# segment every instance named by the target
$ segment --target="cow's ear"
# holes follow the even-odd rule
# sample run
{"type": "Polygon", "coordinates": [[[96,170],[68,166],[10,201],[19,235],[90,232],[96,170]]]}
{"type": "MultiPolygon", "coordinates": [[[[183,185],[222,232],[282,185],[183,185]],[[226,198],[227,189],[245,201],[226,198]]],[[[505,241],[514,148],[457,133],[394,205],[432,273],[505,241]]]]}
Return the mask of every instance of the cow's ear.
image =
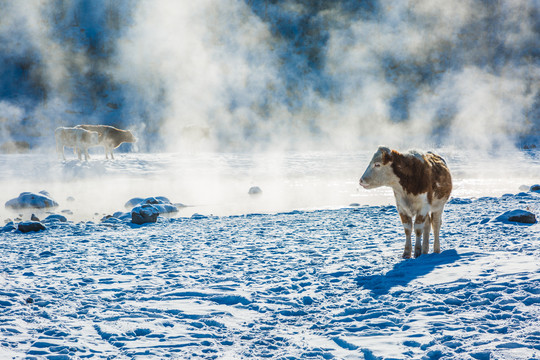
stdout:
{"type": "Polygon", "coordinates": [[[380,145],[379,150],[381,153],[382,158],[382,162],[383,164],[387,164],[388,162],[392,161],[392,150],[387,147],[381,146],[380,145]]]}

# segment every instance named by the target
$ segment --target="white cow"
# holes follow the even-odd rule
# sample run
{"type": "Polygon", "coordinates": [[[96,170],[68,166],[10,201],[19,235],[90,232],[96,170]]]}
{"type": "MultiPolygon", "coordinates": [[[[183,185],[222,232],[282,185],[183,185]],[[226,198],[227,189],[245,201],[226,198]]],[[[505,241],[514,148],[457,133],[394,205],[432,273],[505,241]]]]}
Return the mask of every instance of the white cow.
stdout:
{"type": "Polygon", "coordinates": [[[77,153],[79,160],[81,160],[81,152],[84,152],[86,162],[89,159],[88,148],[99,145],[100,139],[99,132],[84,130],[86,129],[78,128],[60,127],[55,130],[56,149],[58,154],[62,153],[63,160],[66,160],[64,151],[64,147],[72,147],[77,153]]]}
{"type": "Polygon", "coordinates": [[[431,152],[423,153],[413,151],[403,154],[385,147],[379,147],[360,180],[360,185],[366,189],[370,189],[382,186],[388,186],[393,189],[396,200],[397,209],[404,227],[406,238],[405,248],[403,258],[410,258],[412,249],[411,236],[414,218],[414,229],[416,240],[414,256],[418,257],[422,254],[427,254],[429,250],[429,242],[430,226],[433,227],[434,237],[434,252],[439,254],[440,250],[439,234],[442,221],[443,208],[449,197],[452,189],[452,181],[450,172],[443,158],[431,152]],[[423,240],[421,244],[422,234],[423,240]]]}
{"type": "Polygon", "coordinates": [[[94,131],[99,133],[100,139],[99,146],[103,146],[105,150],[106,159],[108,159],[108,154],[110,153],[112,159],[114,159],[113,150],[118,147],[123,143],[133,143],[137,141],[134,135],[128,130],[118,129],[114,127],[106,125],[77,125],[76,128],[84,129],[90,131],[94,131]]]}

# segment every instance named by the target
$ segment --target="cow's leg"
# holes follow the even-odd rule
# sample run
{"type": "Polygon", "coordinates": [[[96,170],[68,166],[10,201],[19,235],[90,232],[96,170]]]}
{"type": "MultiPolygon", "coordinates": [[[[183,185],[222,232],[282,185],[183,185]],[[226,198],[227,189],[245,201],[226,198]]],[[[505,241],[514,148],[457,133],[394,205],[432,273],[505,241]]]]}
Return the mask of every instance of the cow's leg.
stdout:
{"type": "MultiPolygon", "coordinates": [[[[426,226],[426,222],[428,221],[429,215],[424,215],[418,214],[415,219],[414,227],[415,235],[416,235],[415,250],[414,256],[417,257],[421,255],[422,254],[422,250],[421,241],[425,226],[426,226]]],[[[429,241],[429,237],[427,240],[429,241]]]]}
{"type": "Polygon", "coordinates": [[[64,161],[66,160],[65,153],[65,147],[62,145],[61,147],[62,157],[64,161]]]}
{"type": "Polygon", "coordinates": [[[440,241],[439,239],[440,229],[442,222],[442,209],[441,211],[435,212],[432,215],[432,224],[434,236],[434,253],[440,253],[440,241]]]}
{"type": "Polygon", "coordinates": [[[86,161],[88,161],[89,157],[88,148],[84,148],[85,160],[86,161]]]}
{"type": "Polygon", "coordinates": [[[432,217],[428,214],[424,223],[423,233],[422,248],[422,254],[428,254],[429,252],[429,241],[431,226],[432,221],[432,217]]]}
{"type": "Polygon", "coordinates": [[[82,153],[80,149],[78,148],[76,148],[76,150],[77,156],[79,160],[82,160],[82,153]]]}
{"type": "Polygon", "coordinates": [[[111,148],[110,150],[111,158],[112,159],[114,160],[113,150],[115,149],[111,148]]]}
{"type": "Polygon", "coordinates": [[[404,229],[406,237],[405,247],[403,255],[403,258],[407,259],[411,257],[412,247],[411,237],[412,231],[412,217],[404,213],[399,212],[400,216],[404,229]]]}

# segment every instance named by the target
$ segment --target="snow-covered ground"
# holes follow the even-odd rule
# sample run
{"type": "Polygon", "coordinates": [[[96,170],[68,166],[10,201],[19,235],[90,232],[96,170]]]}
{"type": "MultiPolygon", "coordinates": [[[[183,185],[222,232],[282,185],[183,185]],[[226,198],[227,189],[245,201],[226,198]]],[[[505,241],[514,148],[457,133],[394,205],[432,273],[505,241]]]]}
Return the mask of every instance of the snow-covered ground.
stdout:
{"type": "MultiPolygon", "coordinates": [[[[193,358],[434,359],[540,359],[540,226],[494,221],[505,211],[520,209],[540,215],[540,194],[520,191],[519,186],[540,183],[538,154],[522,154],[490,162],[451,151],[445,154],[454,175],[454,198],[445,208],[442,231],[442,253],[402,261],[404,234],[389,190],[370,191],[358,190],[357,182],[372,154],[367,153],[304,153],[273,155],[209,154],[119,154],[117,161],[105,161],[97,153],[89,163],[70,161],[63,163],[52,156],[35,154],[0,156],[0,201],[4,203],[22,192],[47,190],[60,206],[52,211],[67,216],[68,222],[49,222],[47,230],[36,233],[0,232],[0,358],[40,358],[59,359],[94,358],[129,359],[193,358]],[[119,211],[130,198],[162,195],[185,206],[173,218],[160,217],[156,224],[138,226],[125,221],[99,221],[103,216],[119,211]],[[250,186],[259,186],[264,193],[252,197],[248,193],[250,186]]],[[[29,220],[31,213],[1,209],[0,218],[29,220]]],[[[33,212],[41,219],[47,214],[33,212]]]]}

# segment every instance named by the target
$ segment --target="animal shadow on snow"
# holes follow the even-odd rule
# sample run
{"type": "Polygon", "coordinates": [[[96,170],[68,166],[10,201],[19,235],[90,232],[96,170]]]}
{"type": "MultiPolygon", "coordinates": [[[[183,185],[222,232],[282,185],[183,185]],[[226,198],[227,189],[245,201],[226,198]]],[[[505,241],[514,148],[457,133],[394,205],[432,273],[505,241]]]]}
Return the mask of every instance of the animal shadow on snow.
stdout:
{"type": "Polygon", "coordinates": [[[433,271],[437,267],[453,263],[461,259],[462,255],[458,254],[456,250],[446,250],[439,254],[435,254],[423,255],[415,259],[407,260],[396,263],[392,269],[385,274],[361,276],[357,277],[356,281],[358,285],[366,289],[371,290],[372,296],[381,296],[389,293],[391,289],[397,286],[406,286],[412,281],[418,278],[426,275],[433,271]]]}

